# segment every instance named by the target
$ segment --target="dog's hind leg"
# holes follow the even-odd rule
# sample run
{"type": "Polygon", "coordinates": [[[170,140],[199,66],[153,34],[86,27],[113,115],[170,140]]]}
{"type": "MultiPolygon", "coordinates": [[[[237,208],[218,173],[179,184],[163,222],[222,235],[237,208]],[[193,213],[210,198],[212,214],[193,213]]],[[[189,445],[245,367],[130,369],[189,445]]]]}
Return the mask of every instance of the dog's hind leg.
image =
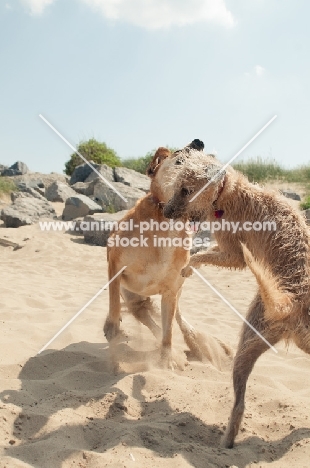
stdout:
{"type": "MultiPolygon", "coordinates": [[[[235,400],[223,443],[226,448],[233,448],[235,438],[239,430],[245,407],[244,402],[247,381],[255,363],[260,356],[268,349],[268,345],[245,323],[244,323],[239,344],[234,363],[233,372],[233,383],[235,396],[235,400]]],[[[247,318],[248,322],[273,346],[282,336],[281,331],[275,327],[271,329],[269,324],[264,320],[264,306],[258,293],[251,306],[247,318]]]]}
{"type": "Polygon", "coordinates": [[[128,311],[134,315],[134,317],[149,329],[158,340],[161,336],[161,329],[154,320],[152,316],[157,312],[156,307],[150,297],[142,296],[138,294],[132,292],[121,286],[121,294],[127,307],[128,307],[128,311]]]}
{"type": "MultiPolygon", "coordinates": [[[[121,275],[118,275],[109,285],[109,312],[105,322],[103,330],[106,337],[108,341],[114,338],[120,331],[121,310],[120,295],[120,289],[121,275]]],[[[110,259],[108,266],[108,276],[110,281],[116,274],[120,271],[116,269],[114,262],[110,259]]]]}

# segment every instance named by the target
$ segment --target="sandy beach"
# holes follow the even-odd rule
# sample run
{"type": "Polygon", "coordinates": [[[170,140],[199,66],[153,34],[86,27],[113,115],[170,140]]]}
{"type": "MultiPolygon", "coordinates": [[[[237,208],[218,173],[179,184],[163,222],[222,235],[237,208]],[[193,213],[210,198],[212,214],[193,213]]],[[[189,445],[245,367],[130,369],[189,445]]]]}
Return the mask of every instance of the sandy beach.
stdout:
{"type": "MultiPolygon", "coordinates": [[[[21,245],[22,249],[0,246],[1,266],[0,321],[1,325],[0,376],[0,467],[72,468],[135,467],[198,467],[249,467],[308,468],[310,459],[309,380],[310,362],[308,357],[292,345],[287,350],[283,344],[277,345],[278,355],[270,350],[260,358],[249,379],[246,400],[246,412],[235,448],[230,450],[219,447],[233,401],[231,365],[220,367],[216,362],[199,362],[188,359],[182,336],[176,326],[173,339],[175,359],[181,367],[174,371],[160,369],[158,345],[153,335],[124,311],[122,326],[127,336],[117,345],[116,354],[121,364],[117,373],[111,368],[109,349],[102,328],[108,305],[108,292],[104,291],[42,354],[36,354],[107,282],[106,248],[83,244],[83,238],[62,232],[43,232],[35,225],[16,229],[0,228],[0,236],[21,245]]],[[[208,287],[201,279],[196,276],[186,280],[181,299],[181,310],[188,321],[201,332],[222,340],[235,351],[242,322],[208,287]]],[[[200,271],[243,316],[256,290],[255,279],[249,271],[235,272],[205,266],[200,271]]]]}

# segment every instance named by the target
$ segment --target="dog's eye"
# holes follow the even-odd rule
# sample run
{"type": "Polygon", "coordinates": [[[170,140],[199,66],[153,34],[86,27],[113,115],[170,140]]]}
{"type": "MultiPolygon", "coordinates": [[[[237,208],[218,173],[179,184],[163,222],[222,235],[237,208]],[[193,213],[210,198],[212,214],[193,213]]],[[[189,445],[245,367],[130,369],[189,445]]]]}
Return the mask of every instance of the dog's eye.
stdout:
{"type": "Polygon", "coordinates": [[[184,158],[178,158],[175,163],[175,165],[180,165],[184,163],[184,158]]]}
{"type": "Polygon", "coordinates": [[[181,190],[181,195],[184,197],[189,196],[192,192],[193,194],[193,190],[188,189],[184,187],[181,190]]]}

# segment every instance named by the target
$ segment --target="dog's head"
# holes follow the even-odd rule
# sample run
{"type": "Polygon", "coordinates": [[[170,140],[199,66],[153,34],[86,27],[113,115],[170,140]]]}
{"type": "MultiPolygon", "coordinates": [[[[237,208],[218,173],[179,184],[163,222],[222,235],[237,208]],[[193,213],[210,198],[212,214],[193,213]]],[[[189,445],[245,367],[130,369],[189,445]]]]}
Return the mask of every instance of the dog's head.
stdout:
{"type": "Polygon", "coordinates": [[[224,187],[226,175],[226,171],[221,169],[222,165],[211,155],[207,155],[203,153],[197,154],[197,151],[191,150],[191,157],[186,159],[175,180],[172,197],[167,203],[164,209],[164,216],[168,218],[180,218],[185,217],[197,221],[205,219],[220,195],[224,187]]]}
{"type": "Polygon", "coordinates": [[[146,170],[146,175],[147,175],[151,178],[155,177],[156,173],[159,168],[161,164],[166,158],[170,157],[172,153],[171,152],[168,148],[163,147],[159,147],[155,153],[146,170]]]}
{"type": "Polygon", "coordinates": [[[183,165],[187,158],[191,157],[191,152],[201,152],[205,145],[199,139],[194,140],[188,145],[181,150],[178,150],[173,153],[167,148],[161,147],[155,153],[147,169],[147,175],[152,179],[151,184],[151,194],[162,202],[165,202],[169,200],[173,194],[173,188],[174,180],[180,169],[183,165]]]}

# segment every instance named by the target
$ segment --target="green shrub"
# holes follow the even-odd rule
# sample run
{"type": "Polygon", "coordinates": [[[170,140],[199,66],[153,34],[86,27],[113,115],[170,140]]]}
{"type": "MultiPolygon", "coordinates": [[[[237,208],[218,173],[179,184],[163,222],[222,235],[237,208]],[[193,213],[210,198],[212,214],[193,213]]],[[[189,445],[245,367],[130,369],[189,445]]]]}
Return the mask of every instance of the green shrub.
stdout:
{"type": "Polygon", "coordinates": [[[308,195],[303,202],[300,203],[300,208],[303,210],[309,209],[310,207],[310,195],[308,195]]]}
{"type": "MultiPolygon", "coordinates": [[[[98,164],[105,164],[111,167],[121,166],[121,161],[116,152],[105,144],[94,139],[91,139],[87,141],[81,141],[76,149],[89,161],[91,160],[98,164]]],[[[70,155],[70,160],[65,163],[65,173],[70,176],[73,172],[75,168],[79,165],[83,164],[85,162],[75,153],[70,155]]]]}
{"type": "Polygon", "coordinates": [[[8,194],[14,191],[17,191],[18,189],[16,185],[13,180],[9,179],[10,178],[0,176],[0,194],[8,194]]]}

